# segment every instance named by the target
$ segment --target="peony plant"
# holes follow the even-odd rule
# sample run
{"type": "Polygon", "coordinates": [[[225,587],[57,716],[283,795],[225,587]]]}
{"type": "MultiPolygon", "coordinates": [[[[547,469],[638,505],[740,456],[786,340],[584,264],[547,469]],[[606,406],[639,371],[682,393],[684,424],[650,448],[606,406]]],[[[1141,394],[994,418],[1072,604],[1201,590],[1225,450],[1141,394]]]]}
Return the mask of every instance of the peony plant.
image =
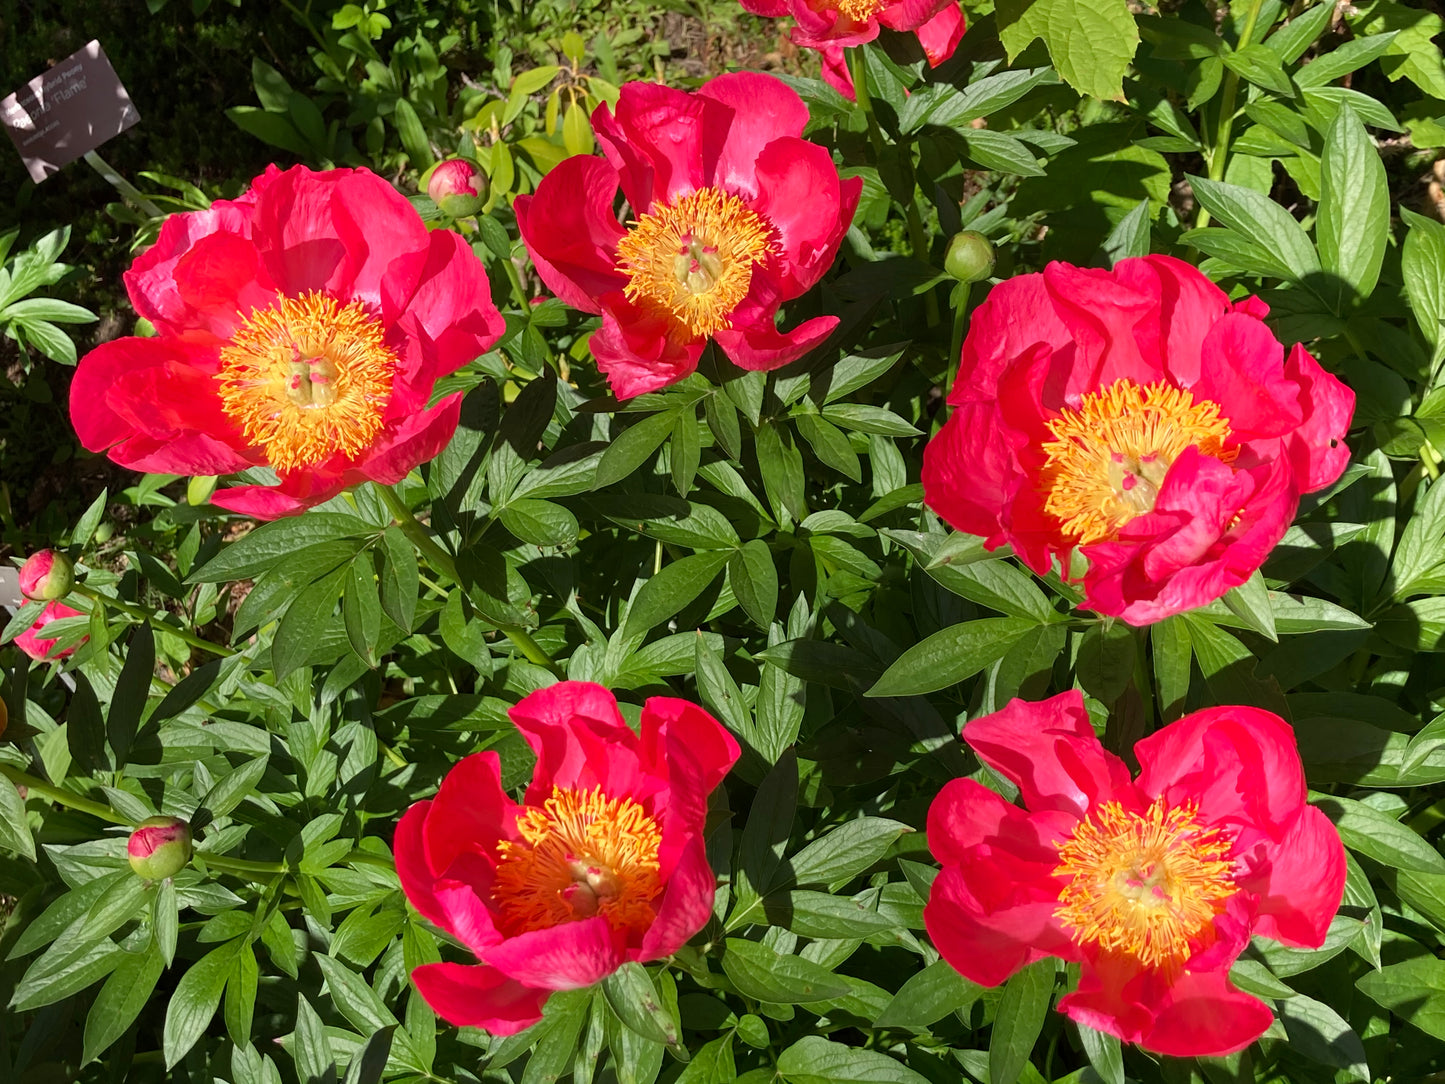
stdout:
{"type": "Polygon", "coordinates": [[[73,375],[24,360],[6,370],[34,381],[0,416],[0,540],[17,568],[0,578],[1,1078],[41,1081],[756,1083],[1415,1081],[1439,1077],[1445,924],[1445,683],[1442,227],[1431,196],[1444,82],[1433,13],[1407,3],[1178,5],[930,0],[704,0],[699,22],[633,5],[359,5],[336,2],[285,10],[198,10],[187,50],[134,48],[166,20],[135,20],[109,53],[147,119],[92,162],[124,195],[101,219],[66,175],[28,196],[20,234],[0,230],[0,328],[17,350],[79,360],[73,375]],[[142,160],[187,145],[195,123],[167,115],[193,86],[226,86],[227,139],[200,130],[206,165],[142,160]],[[136,76],[153,54],[181,67],[204,54],[216,70],[157,96],[136,76]],[[86,268],[65,269],[55,193],[75,208],[86,268]],[[70,354],[66,323],[123,287],[92,339],[70,354]],[[252,137],[275,148],[259,178],[225,151],[252,137]]]}

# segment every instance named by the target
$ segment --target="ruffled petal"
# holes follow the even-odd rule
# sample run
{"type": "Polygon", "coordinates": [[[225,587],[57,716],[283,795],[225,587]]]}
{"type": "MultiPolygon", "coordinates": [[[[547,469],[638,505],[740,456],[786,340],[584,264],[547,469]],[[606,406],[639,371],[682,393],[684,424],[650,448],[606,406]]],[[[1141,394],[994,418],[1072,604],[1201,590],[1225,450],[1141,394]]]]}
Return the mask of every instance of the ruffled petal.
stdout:
{"type": "Polygon", "coordinates": [[[716,332],[713,337],[731,361],[741,368],[749,370],[772,370],[797,360],[822,344],[840,322],[836,316],[821,316],[805,321],[789,331],[781,331],[769,321],[753,323],[736,322],[734,327],[716,332]]]}
{"type": "Polygon", "coordinates": [[[1111,272],[1053,262],[1041,273],[1054,309],[1076,347],[1061,380],[1051,380],[1045,387],[1044,405],[1051,409],[1078,408],[1082,396],[1125,378],[1143,386],[1163,377],[1157,314],[1160,302],[1157,282],[1125,282],[1111,272]]]}
{"type": "Polygon", "coordinates": [[[690,835],[701,834],[706,819],[709,794],[719,786],[739,757],[741,748],[735,738],[708,712],[690,701],[668,697],[651,697],[644,704],[641,717],[640,753],[642,772],[666,780],[668,787],[666,815],[669,826],[678,824],[690,835]]]}
{"type": "Polygon", "coordinates": [[[394,384],[420,389],[422,402],[429,398],[436,381],[485,353],[505,332],[505,322],[491,300],[490,285],[484,267],[461,236],[447,229],[430,233],[430,244],[419,282],[411,296],[391,302],[399,305],[391,337],[404,336],[401,369],[394,384]]]}
{"type": "MultiPolygon", "coordinates": [[[[762,159],[777,140],[798,140],[809,120],[808,110],[798,95],[777,78],[761,73],[743,71],[719,76],[704,84],[697,94],[724,105],[731,115],[725,128],[718,128],[722,141],[714,152],[716,156],[713,171],[706,181],[730,193],[752,198],[765,192],[767,182],[758,174],[762,159]]],[[[828,160],[833,186],[837,186],[837,173],[825,150],[818,148],[828,160]]]]}
{"type": "Polygon", "coordinates": [[[757,193],[750,206],[776,228],[780,247],[780,257],[775,275],[782,288],[779,296],[784,300],[802,295],[832,266],[841,240],[851,223],[861,190],[861,177],[840,182],[836,168],[825,148],[797,138],[780,138],[767,145],[750,164],[756,172],[757,193]]]}
{"type": "Polygon", "coordinates": [[[623,720],[612,692],[592,682],[563,681],[530,693],[508,712],[511,719],[537,757],[537,766],[525,796],[527,805],[538,806],[551,796],[554,787],[590,790],[600,786],[610,798],[631,796],[640,778],[638,737],[623,720]]]}
{"type": "Polygon", "coordinates": [[[1239,1051],[1260,1037],[1273,1022],[1273,1013],[1264,1002],[1239,990],[1230,983],[1226,971],[1186,972],[1168,986],[1162,1000],[1157,1003],[1153,1022],[1135,1041],[1148,1050],[1174,1057],[1221,1057],[1239,1051]]]}
{"type": "Polygon", "coordinates": [[[995,286],[970,318],[970,330],[962,348],[960,367],[948,399],[950,406],[975,401],[996,402],[1002,376],[1014,363],[1034,357],[1038,346],[1048,358],[1054,397],[1061,401],[1074,362],[1075,350],[1071,331],[1059,317],[1042,273],[1015,276],[995,286]]]}
{"type": "Polygon", "coordinates": [[[707,860],[704,843],[700,836],[693,836],[682,850],[658,902],[656,917],[644,936],[638,949],[628,954],[631,959],[644,962],[671,955],[704,927],[711,916],[716,886],[716,878],[707,860]]]}
{"type": "Polygon", "coordinates": [[[487,965],[467,965],[443,962],[423,965],[412,971],[412,982],[427,1004],[440,1016],[455,1026],[480,1027],[495,1035],[515,1034],[541,1019],[543,1005],[551,991],[524,986],[487,965]]]}
{"type": "Polygon", "coordinates": [[[882,25],[894,30],[903,31],[917,30],[952,6],[956,9],[958,0],[892,0],[877,15],[878,22],[882,25]]]}
{"type": "Polygon", "coordinates": [[[589,986],[615,971],[625,960],[619,935],[611,927],[606,918],[601,915],[523,934],[508,939],[486,951],[485,962],[523,985],[548,990],[570,990],[589,986]]]}
{"type": "Polygon", "coordinates": [[[1322,368],[1301,344],[1295,344],[1285,364],[1285,377],[1297,384],[1303,416],[1302,424],[1292,437],[1289,453],[1298,475],[1300,492],[1308,493],[1332,484],[1342,473],[1349,462],[1350,451],[1343,441],[1352,421],[1355,404],[1354,392],[1322,368]]]}
{"type": "MultiPolygon", "coordinates": [[[[209,326],[211,314],[201,313],[175,288],[176,266],[192,248],[208,238],[219,237],[211,251],[228,256],[217,276],[234,280],[238,278],[236,262],[239,251],[234,241],[246,242],[249,237],[254,210],[254,200],[249,192],[239,201],[215,201],[208,210],[172,215],[163,223],[155,244],[141,254],[122,277],[137,314],[152,322],[161,333],[180,334],[191,328],[209,326]]],[[[223,320],[232,319],[236,306],[233,296],[221,315],[223,320]]],[[[240,255],[240,263],[255,268],[254,259],[240,255]]]]}
{"type": "Polygon", "coordinates": [[[591,337],[589,344],[600,371],[606,376],[610,389],[618,399],[626,399],[674,384],[695,371],[705,343],[704,339],[692,337],[667,315],[630,302],[618,291],[602,298],[603,324],[591,337]]]}
{"type": "Polygon", "coordinates": [[[616,266],[618,241],[627,233],[611,210],[619,183],[618,173],[601,160],[591,156],[575,156],[563,161],[542,179],[534,196],[518,196],[514,204],[519,230],[541,279],[556,296],[574,308],[594,314],[601,313],[600,297],[623,289],[629,280],[616,266]]]}
{"type": "Polygon", "coordinates": [[[1303,419],[1298,383],[1285,375],[1282,346],[1261,320],[1239,313],[1229,313],[1215,323],[1203,343],[1200,378],[1193,388],[1196,397],[1219,403],[1222,417],[1230,424],[1232,439],[1242,442],[1280,436],[1298,428],[1303,419]]]}
{"type": "Polygon", "coordinates": [[[1204,820],[1212,824],[1236,824],[1263,829],[1277,842],[1290,833],[1305,807],[1306,783],[1293,730],[1281,717],[1262,709],[1236,705],[1196,711],[1136,743],[1135,752],[1141,767],[1137,785],[1147,797],[1162,797],[1170,807],[1191,803],[1197,805],[1204,820]]]}
{"type": "Polygon", "coordinates": [[[962,737],[986,763],[1019,786],[1024,805],[1032,811],[1061,810],[1083,819],[1096,804],[1117,797],[1129,798],[1132,791],[1129,772],[1123,762],[1103,748],[1095,734],[1079,690],[1073,689],[1036,703],[1015,699],[999,711],[966,724],[962,737]]]}
{"type": "Polygon", "coordinates": [[[635,215],[647,212],[655,202],[670,203],[677,197],[707,185],[712,163],[705,163],[703,149],[710,126],[726,126],[726,108],[710,100],[656,83],[632,82],[618,101],[615,111],[603,102],[591,116],[594,131],[607,159],[620,176],[621,187],[635,215]]]}
{"type": "Polygon", "coordinates": [[[1330,925],[1341,904],[1347,872],[1344,850],[1337,829],[1318,808],[1305,807],[1289,835],[1280,843],[1264,883],[1252,889],[1260,895],[1259,913],[1254,932],[1293,947],[1317,948],[1322,945],[1330,925]]]}

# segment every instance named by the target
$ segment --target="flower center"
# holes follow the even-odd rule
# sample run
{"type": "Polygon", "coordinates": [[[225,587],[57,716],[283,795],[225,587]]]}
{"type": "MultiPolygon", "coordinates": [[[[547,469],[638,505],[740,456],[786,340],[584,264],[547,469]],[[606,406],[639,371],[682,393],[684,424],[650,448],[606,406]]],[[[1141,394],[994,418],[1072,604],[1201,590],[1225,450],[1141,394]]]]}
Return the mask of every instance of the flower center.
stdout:
{"type": "Polygon", "coordinates": [[[253,311],[220,353],[220,396],[225,413],[238,422],[248,442],[264,448],[270,464],[280,472],[320,464],[339,452],[353,458],[369,446],[383,427],[383,414],[390,395],[397,356],[385,345],[383,323],[356,300],[345,306],[325,293],[313,292],[295,298],[285,297],[275,308],[253,311]]]}
{"type": "Polygon", "coordinates": [[[887,6],[887,0],[834,0],[834,7],[839,13],[852,20],[860,22],[870,19],[887,6]]]}
{"type": "Polygon", "coordinates": [[[707,336],[730,325],[730,314],[748,294],[754,264],[761,264],[776,248],[775,232],[767,221],[746,206],[741,198],[710,187],[688,193],[668,205],[642,215],[619,243],[619,264],[630,276],[623,293],[632,301],[645,300],[665,309],[694,336],[707,336]]]}
{"type": "Polygon", "coordinates": [[[1223,447],[1232,432],[1213,401],[1194,402],[1191,393],[1161,381],[1143,386],[1123,378],[1099,392],[1084,394],[1079,409],[1064,408],[1047,426],[1055,439],[1042,446],[1047,457],[1040,483],[1046,493],[1045,510],[1060,520],[1064,534],[1073,535],[1083,544],[1112,537],[1132,518],[1152,511],[1160,487],[1172,463],[1188,446],[1228,463],[1234,459],[1238,450],[1223,447]]]}
{"type": "Polygon", "coordinates": [[[1197,808],[1188,804],[1167,810],[1161,797],[1144,814],[1126,812],[1118,802],[1105,802],[1080,823],[1071,839],[1058,845],[1060,860],[1052,875],[1069,877],[1054,914],[1068,929],[1077,944],[1097,944],[1101,949],[1129,955],[1145,966],[1176,973],[1189,960],[1194,945],[1237,889],[1233,881],[1232,840],[1218,828],[1200,827],[1197,808]]]}
{"type": "Polygon", "coordinates": [[[634,800],[606,798],[598,787],[590,791],[556,788],[541,808],[528,808],[516,821],[522,840],[501,842],[492,895],[509,936],[602,914],[614,929],[646,930],[656,916],[651,903],[661,890],[658,853],[661,841],[660,825],[634,800]]]}

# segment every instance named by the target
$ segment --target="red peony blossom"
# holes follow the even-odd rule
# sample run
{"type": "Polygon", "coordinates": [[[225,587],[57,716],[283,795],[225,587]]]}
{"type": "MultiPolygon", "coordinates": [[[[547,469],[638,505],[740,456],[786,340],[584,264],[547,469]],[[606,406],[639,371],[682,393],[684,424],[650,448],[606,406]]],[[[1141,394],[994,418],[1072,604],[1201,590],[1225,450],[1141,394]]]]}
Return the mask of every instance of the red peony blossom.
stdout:
{"type": "Polygon", "coordinates": [[[43,638],[40,634],[53,620],[84,615],[80,612],[57,601],[51,601],[45,606],[32,626],[14,638],[15,645],[30,658],[39,661],[46,661],[63,659],[74,653],[79,644],[68,647],[52,654],[52,650],[58,642],[58,638],[43,638]]]}
{"type": "Polygon", "coordinates": [[[138,258],[124,277],[134,307],[158,330],[155,338],[128,337],[105,343],[81,359],[71,388],[71,415],[83,445],[135,470],[213,476],[269,464],[281,479],[278,486],[246,485],[217,490],[213,503],[258,519],[293,514],[366,480],[393,484],[444,448],[458,424],[460,394],[427,407],[436,381],[485,352],[504,330],[482,266],[457,233],[428,230],[407,199],[370,171],[342,169],[318,173],[299,166],[283,172],[272,165],[238,201],[218,201],[208,210],[168,218],[155,245],[138,258]]]}
{"type": "Polygon", "coordinates": [[[640,736],[624,723],[611,693],[594,683],[563,682],[528,695],[509,714],[539,759],[521,805],[502,791],[498,756],[489,750],[466,758],[449,772],[434,799],[413,804],[397,825],[395,861],[405,895],[421,914],[469,947],[481,962],[473,966],[447,962],[422,965],[411,974],[417,989],[438,1014],[457,1025],[482,1027],[495,1034],[512,1034],[537,1021],[551,992],[590,986],[628,962],[645,962],[672,954],[708,922],[716,881],[705,854],[703,832],[709,796],[739,757],[739,745],[716,720],[692,702],[651,697],[642,708],[640,736]]]}
{"type": "Polygon", "coordinates": [[[965,31],[965,20],[959,0],[739,0],[744,10],[767,17],[792,16],[795,22],[790,35],[794,44],[823,52],[823,74],[826,81],[851,101],[856,96],[843,49],[877,39],[881,26],[894,30],[915,32],[931,66],[937,66],[952,55],[965,31]]]}
{"type": "Polygon", "coordinates": [[[608,161],[582,155],[566,159],[543,178],[533,197],[516,197],[515,206],[520,231],[543,282],[567,305],[602,316],[602,328],[591,337],[591,349],[616,396],[626,398],[667,386],[692,373],[710,336],[739,367],[756,370],[774,369],[798,358],[821,343],[839,322],[835,316],[816,317],[785,333],[775,327],[779,305],[806,292],[829,269],[858,203],[862,179],[841,180],[826,149],[801,139],[808,111],[795,93],[771,76],[743,72],[715,78],[693,94],[640,81],[623,86],[615,112],[600,105],[591,122],[608,161]],[[634,222],[622,226],[612,208],[620,186],[634,222]]]}
{"type": "Polygon", "coordinates": [[[1305,803],[1306,785],[1292,729],[1283,719],[1261,709],[1233,706],[1199,710],[1135,744],[1141,774],[1132,782],[1126,765],[1099,745],[1077,689],[1035,704],[1015,699],[1001,711],[967,724],[962,735],[982,761],[1019,787],[1024,810],[971,779],[954,779],[939,793],[928,814],[928,842],[942,866],[924,912],[925,926],[942,956],[974,982],[994,987],[1026,965],[1049,955],[1082,964],[1078,987],[1058,1007],[1075,1021],[1168,1056],[1215,1056],[1239,1050],[1261,1035],[1273,1020],[1269,1006],[1231,985],[1228,970],[1254,933],[1297,947],[1320,947],[1342,898],[1347,865],[1339,834],[1323,813],[1305,803]]]}
{"type": "Polygon", "coordinates": [[[1287,354],[1263,322],[1268,307],[1254,297],[1234,304],[1194,267],[1167,256],[1123,260],[1110,272],[1057,263],[998,285],[974,314],[950,397],[953,415],[925,450],[922,478],[926,503],[955,528],[985,537],[988,549],[1009,543],[1027,565],[1042,575],[1057,556],[1066,575],[1075,546],[1089,562],[1084,579],[1085,607],[1141,625],[1208,603],[1249,578],[1285,533],[1303,495],[1336,481],[1350,458],[1343,441],[1353,412],[1354,395],[1297,344],[1287,354]]]}

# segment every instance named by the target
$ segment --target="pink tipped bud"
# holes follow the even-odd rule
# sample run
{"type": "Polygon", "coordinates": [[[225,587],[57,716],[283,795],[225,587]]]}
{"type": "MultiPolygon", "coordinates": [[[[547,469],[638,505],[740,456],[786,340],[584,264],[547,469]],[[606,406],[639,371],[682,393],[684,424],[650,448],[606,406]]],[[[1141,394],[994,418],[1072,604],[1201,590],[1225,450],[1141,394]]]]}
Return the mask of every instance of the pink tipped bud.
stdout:
{"type": "Polygon", "coordinates": [[[33,554],[25,562],[19,571],[19,582],[22,593],[30,600],[50,601],[62,598],[70,592],[74,582],[73,565],[65,555],[49,549],[44,549],[33,554]]]}
{"type": "Polygon", "coordinates": [[[454,218],[475,215],[480,211],[486,200],[488,184],[487,178],[475,164],[465,159],[457,158],[442,162],[432,172],[427,189],[428,195],[446,215],[454,218]]]}
{"type": "Polygon", "coordinates": [[[162,880],[173,876],[182,870],[190,860],[192,849],[191,834],[186,821],[170,816],[155,816],[142,821],[130,835],[127,845],[129,863],[136,874],[147,880],[162,880]]]}

